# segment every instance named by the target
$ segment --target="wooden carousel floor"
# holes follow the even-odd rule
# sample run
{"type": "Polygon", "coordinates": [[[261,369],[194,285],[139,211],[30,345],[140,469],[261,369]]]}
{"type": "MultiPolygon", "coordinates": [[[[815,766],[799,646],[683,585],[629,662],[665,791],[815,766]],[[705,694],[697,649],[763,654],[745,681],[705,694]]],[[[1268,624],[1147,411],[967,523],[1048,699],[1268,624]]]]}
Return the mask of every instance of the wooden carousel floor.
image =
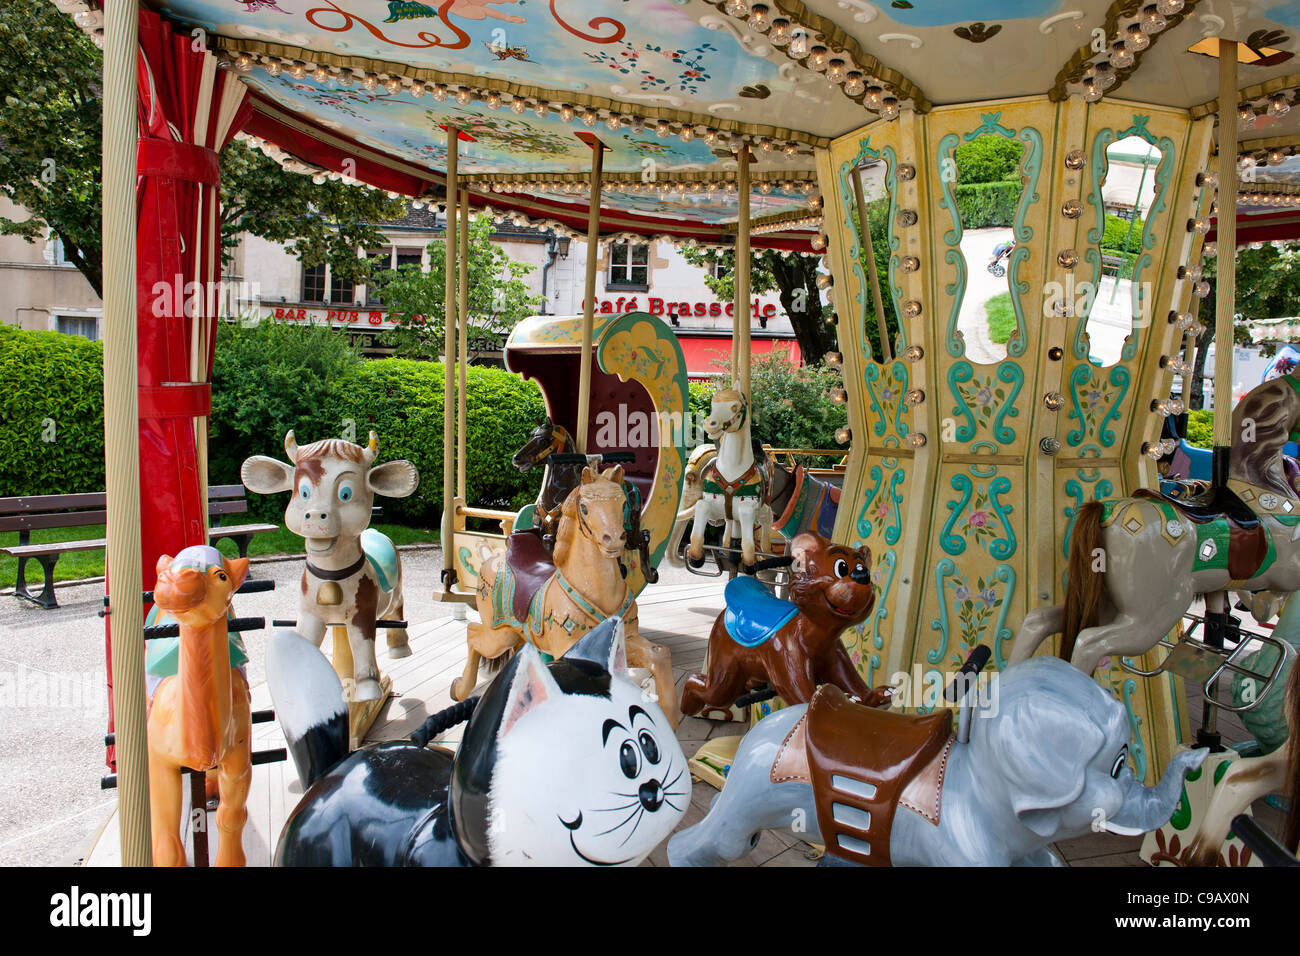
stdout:
{"type": "MultiPolygon", "coordinates": [[[[449,686],[464,665],[464,623],[445,617],[410,628],[412,655],[401,661],[380,661],[397,691],[368,735],[371,740],[395,739],[409,735],[428,715],[450,705],[449,686]]],[[[702,668],[709,629],[722,604],[722,581],[693,579],[684,585],[680,580],[649,587],[639,601],[643,633],[671,650],[679,694],[686,675],[702,668]]],[[[278,762],[254,767],[244,844],[249,866],[266,866],[284,821],[302,793],[290,762],[278,762]]],[[[1142,840],[1102,833],[1056,844],[1057,851],[1070,866],[1145,866],[1137,854],[1142,840]]],[[[792,837],[765,832],[754,851],[737,866],[815,866],[816,850],[792,837]]],[[[739,734],[744,727],[735,723],[684,718],[677,734],[689,758],[707,738],[739,734]]],[[[116,866],[120,861],[116,813],[111,814],[85,857],[85,866],[116,866]]],[[[683,827],[702,819],[716,790],[697,780],[683,827]]],[[[254,725],[255,751],[285,746],[277,723],[254,725]]],[[[1231,715],[1220,722],[1226,742],[1247,739],[1249,735],[1231,715]]],[[[1260,802],[1254,808],[1263,825],[1276,831],[1281,815],[1260,802]]],[[[252,689],[254,710],[272,706],[267,686],[262,682],[252,689]]],[[[462,727],[454,728],[436,740],[454,748],[459,741],[462,727]]],[[[668,865],[663,843],[645,863],[654,866],[668,865]]],[[[1201,709],[1189,697],[1189,711],[1198,722],[1201,709]]]]}

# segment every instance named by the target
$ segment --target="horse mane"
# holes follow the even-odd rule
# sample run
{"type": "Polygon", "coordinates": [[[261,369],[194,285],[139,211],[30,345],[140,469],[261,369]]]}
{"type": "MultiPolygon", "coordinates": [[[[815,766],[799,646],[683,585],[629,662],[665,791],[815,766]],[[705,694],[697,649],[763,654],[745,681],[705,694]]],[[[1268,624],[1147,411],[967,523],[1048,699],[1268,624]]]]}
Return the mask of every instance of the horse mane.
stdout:
{"type": "Polygon", "coordinates": [[[577,531],[577,509],[582,485],[580,484],[573,488],[566,497],[562,507],[561,518],[557,527],[552,558],[557,567],[567,562],[572,542],[577,531]]]}
{"type": "Polygon", "coordinates": [[[1290,375],[1271,380],[1253,389],[1239,402],[1232,415],[1232,440],[1230,470],[1232,476],[1249,483],[1290,493],[1282,459],[1282,450],[1293,428],[1300,419],[1300,397],[1290,383],[1282,380],[1290,375]],[[1253,424],[1253,441],[1243,441],[1244,424],[1249,419],[1253,424]]]}

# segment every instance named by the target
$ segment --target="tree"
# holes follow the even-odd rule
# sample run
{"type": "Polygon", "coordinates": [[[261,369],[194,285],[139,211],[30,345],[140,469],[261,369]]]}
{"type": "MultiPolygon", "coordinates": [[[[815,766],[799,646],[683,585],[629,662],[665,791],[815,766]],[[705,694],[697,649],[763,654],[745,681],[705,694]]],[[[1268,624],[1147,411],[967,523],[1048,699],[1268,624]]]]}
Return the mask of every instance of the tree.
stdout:
{"type": "MultiPolygon", "coordinates": [[[[750,292],[754,296],[776,291],[782,306],[790,321],[805,363],[818,364],[826,352],[835,349],[835,333],[825,319],[827,311],[822,303],[817,285],[818,257],[805,254],[766,249],[751,252],[750,292]]],[[[720,299],[733,302],[735,298],[735,252],[728,250],[704,249],[687,243],[679,250],[688,263],[708,270],[705,280],[706,286],[720,299]],[[720,264],[723,273],[717,276],[713,270],[720,264]]]]}
{"type": "MultiPolygon", "coordinates": [[[[62,243],[66,258],[80,270],[97,294],[102,294],[101,200],[102,54],[93,42],[47,0],[7,0],[0,12],[0,193],[31,214],[26,218],[0,217],[0,234],[19,235],[31,242],[57,237],[62,243]]],[[[286,172],[271,159],[233,142],[222,154],[223,246],[231,247],[238,232],[248,232],[278,243],[291,243],[294,253],[308,266],[328,261],[341,278],[358,278],[366,263],[358,261],[356,250],[382,242],[382,233],[372,225],[401,215],[406,205],[382,192],[340,182],[313,183],[312,178],[286,172]]]]}
{"type": "MultiPolygon", "coordinates": [[[[468,339],[494,337],[508,331],[522,319],[536,312],[542,304],[542,297],[532,295],[524,278],[535,268],[514,260],[493,240],[494,224],[489,216],[476,216],[470,222],[468,245],[468,339]]],[[[444,345],[445,301],[445,239],[437,239],[429,244],[430,268],[426,272],[414,266],[376,271],[372,274],[380,296],[396,328],[387,337],[399,356],[435,360],[441,353],[444,345]]]]}
{"type": "MultiPolygon", "coordinates": [[[[1243,246],[1237,249],[1234,344],[1252,345],[1248,323],[1259,320],[1300,315],[1300,242],[1268,242],[1259,248],[1243,246]]],[[[1219,257],[1204,259],[1203,276],[1210,284],[1210,293],[1203,301],[1198,319],[1206,330],[1196,339],[1192,378],[1187,403],[1188,410],[1204,408],[1204,374],[1209,344],[1215,340],[1215,296],[1217,292],[1216,277],[1219,257]]],[[[1276,352],[1276,344],[1266,344],[1262,347],[1265,356],[1276,352]]]]}

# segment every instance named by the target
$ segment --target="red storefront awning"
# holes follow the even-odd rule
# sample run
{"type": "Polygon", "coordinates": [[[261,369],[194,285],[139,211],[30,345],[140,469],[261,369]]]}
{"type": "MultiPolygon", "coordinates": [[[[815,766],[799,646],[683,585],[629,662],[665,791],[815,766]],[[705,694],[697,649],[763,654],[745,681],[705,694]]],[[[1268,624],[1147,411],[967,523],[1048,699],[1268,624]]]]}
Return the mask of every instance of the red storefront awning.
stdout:
{"type": "MultiPolygon", "coordinates": [[[[731,337],[711,336],[679,336],[678,341],[685,359],[689,378],[693,380],[707,379],[723,371],[715,362],[729,362],[732,342],[731,337]]],[[[793,339],[751,338],[751,356],[763,356],[772,353],[774,349],[785,351],[793,364],[802,364],[802,358],[797,342],[793,339]]]]}

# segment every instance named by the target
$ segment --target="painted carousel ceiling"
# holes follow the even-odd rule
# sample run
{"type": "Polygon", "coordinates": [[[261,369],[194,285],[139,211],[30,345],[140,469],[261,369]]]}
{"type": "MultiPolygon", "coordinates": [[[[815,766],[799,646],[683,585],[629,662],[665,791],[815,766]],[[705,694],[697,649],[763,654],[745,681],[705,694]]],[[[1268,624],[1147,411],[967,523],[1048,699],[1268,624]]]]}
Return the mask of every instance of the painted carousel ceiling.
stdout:
{"type": "Polygon", "coordinates": [[[1211,112],[1216,108],[1218,59],[1192,49],[1212,51],[1219,34],[1247,44],[1239,85],[1255,117],[1241,126],[1242,151],[1291,153],[1300,139],[1300,109],[1290,111],[1299,73],[1300,2],[1291,0],[721,0],[148,0],[186,27],[202,27],[243,76],[260,102],[392,157],[438,172],[446,168],[444,124],[457,123],[472,136],[461,143],[461,171],[486,188],[562,203],[583,204],[574,184],[590,166],[591,152],[574,134],[589,131],[607,144],[605,168],[615,179],[637,177],[656,185],[607,189],[606,204],[623,212],[712,223],[735,222],[736,193],[708,187],[729,178],[737,162],[727,147],[741,134],[757,147],[755,173],[772,188],[752,194],[753,216],[807,210],[814,149],[841,134],[910,109],[1027,95],[1109,97],[1211,112]],[[701,189],[672,192],[658,180],[695,182],[701,189]]]}

